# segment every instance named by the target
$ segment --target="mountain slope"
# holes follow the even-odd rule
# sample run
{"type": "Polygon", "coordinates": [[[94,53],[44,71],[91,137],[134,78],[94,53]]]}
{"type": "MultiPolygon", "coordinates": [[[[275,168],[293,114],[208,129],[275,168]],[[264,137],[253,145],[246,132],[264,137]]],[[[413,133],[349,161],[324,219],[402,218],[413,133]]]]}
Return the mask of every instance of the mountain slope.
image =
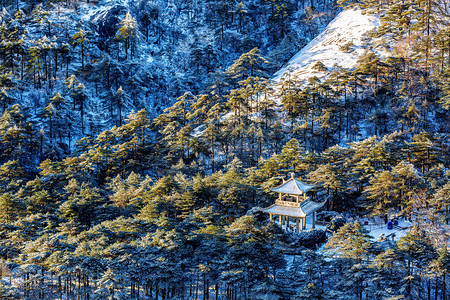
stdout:
{"type": "Polygon", "coordinates": [[[353,10],[346,10],[337,15],[335,19],[329,24],[323,32],[314,39],[291,59],[284,67],[274,74],[273,79],[274,83],[279,83],[284,75],[290,72],[298,80],[303,81],[314,76],[321,77],[325,75],[325,73],[314,69],[314,65],[319,61],[323,63],[328,70],[337,65],[341,67],[350,69],[354,67],[358,58],[364,51],[363,43],[364,39],[363,36],[378,25],[378,19],[376,16],[363,14],[359,8],[353,10]]]}

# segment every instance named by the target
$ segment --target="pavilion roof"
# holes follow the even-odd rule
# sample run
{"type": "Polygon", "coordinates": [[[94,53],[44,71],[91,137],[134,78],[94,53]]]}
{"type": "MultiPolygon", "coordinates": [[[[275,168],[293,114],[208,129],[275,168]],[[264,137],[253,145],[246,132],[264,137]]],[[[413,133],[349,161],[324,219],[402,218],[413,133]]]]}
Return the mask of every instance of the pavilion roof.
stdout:
{"type": "Polygon", "coordinates": [[[282,215],[291,217],[302,218],[307,216],[311,214],[321,208],[326,202],[326,201],[319,203],[309,199],[300,203],[300,207],[293,207],[283,206],[278,204],[274,204],[262,210],[268,213],[278,215],[282,215]]]}
{"type": "Polygon", "coordinates": [[[311,214],[321,208],[326,202],[326,200],[323,202],[316,202],[309,199],[308,199],[299,204],[303,212],[307,215],[311,214]]]}
{"type": "Polygon", "coordinates": [[[269,207],[262,210],[267,213],[292,217],[301,218],[305,217],[306,215],[301,208],[290,207],[286,206],[282,206],[277,204],[274,204],[269,207]]]}
{"type": "Polygon", "coordinates": [[[310,185],[302,182],[294,178],[293,174],[292,174],[290,179],[281,185],[275,188],[271,189],[271,190],[275,192],[288,194],[299,195],[303,194],[315,187],[314,185],[310,185]]]}

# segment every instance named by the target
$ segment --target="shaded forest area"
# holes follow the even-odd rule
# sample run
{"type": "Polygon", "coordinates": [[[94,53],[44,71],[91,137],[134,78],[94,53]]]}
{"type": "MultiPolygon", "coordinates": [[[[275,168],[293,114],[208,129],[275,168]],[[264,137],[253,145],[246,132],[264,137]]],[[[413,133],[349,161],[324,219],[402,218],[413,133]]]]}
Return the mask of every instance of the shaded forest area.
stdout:
{"type": "Polygon", "coordinates": [[[0,50],[1,77],[0,84],[2,113],[19,108],[27,123],[20,126],[28,133],[29,165],[36,166],[46,158],[60,159],[73,153],[75,141],[87,136],[93,137],[114,126],[120,126],[131,111],[146,109],[152,118],[174,103],[176,98],[188,91],[197,94],[214,85],[215,79],[243,53],[257,47],[270,57],[271,62],[267,69],[269,74],[277,69],[319,32],[320,28],[333,17],[333,4],[323,0],[313,10],[307,2],[287,1],[170,1],[102,1],[29,1],[23,2],[5,1],[0,17],[2,46],[0,50]]]}

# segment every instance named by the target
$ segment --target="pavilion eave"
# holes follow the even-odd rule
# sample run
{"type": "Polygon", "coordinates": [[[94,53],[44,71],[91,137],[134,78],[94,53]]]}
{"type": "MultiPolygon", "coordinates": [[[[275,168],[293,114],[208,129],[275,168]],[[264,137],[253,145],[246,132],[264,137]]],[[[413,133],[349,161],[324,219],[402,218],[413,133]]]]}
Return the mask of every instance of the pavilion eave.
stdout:
{"type": "Polygon", "coordinates": [[[283,206],[275,204],[274,204],[262,210],[269,214],[278,215],[291,217],[298,218],[302,218],[306,217],[306,215],[301,208],[283,206]]]}

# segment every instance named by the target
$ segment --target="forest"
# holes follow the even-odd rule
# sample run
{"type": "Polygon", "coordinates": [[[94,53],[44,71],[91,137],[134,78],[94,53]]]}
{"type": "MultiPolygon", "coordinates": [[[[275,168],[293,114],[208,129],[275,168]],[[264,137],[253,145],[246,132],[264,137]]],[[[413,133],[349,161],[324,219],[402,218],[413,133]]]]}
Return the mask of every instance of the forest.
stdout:
{"type": "MultiPolygon", "coordinates": [[[[189,1],[51,0],[39,1],[2,0],[0,18],[0,299],[206,299],[226,300],[249,299],[390,299],[450,299],[449,205],[450,198],[450,4],[445,0],[256,0],[234,1],[209,0],[189,1]],[[364,54],[359,56],[354,68],[327,67],[319,60],[313,67],[324,76],[298,80],[294,71],[285,73],[276,85],[271,78],[290,58],[317,36],[340,11],[358,9],[377,18],[379,25],[364,37],[364,54]],[[262,211],[277,197],[270,189],[280,184],[292,174],[314,185],[313,198],[327,201],[323,213],[334,216],[326,230],[314,229],[297,234],[285,231],[262,211]],[[413,224],[403,236],[395,240],[371,237],[365,225],[353,220],[360,218],[401,218],[413,224]]],[[[351,53],[356,46],[350,43],[339,46],[342,53],[351,53]]]]}

